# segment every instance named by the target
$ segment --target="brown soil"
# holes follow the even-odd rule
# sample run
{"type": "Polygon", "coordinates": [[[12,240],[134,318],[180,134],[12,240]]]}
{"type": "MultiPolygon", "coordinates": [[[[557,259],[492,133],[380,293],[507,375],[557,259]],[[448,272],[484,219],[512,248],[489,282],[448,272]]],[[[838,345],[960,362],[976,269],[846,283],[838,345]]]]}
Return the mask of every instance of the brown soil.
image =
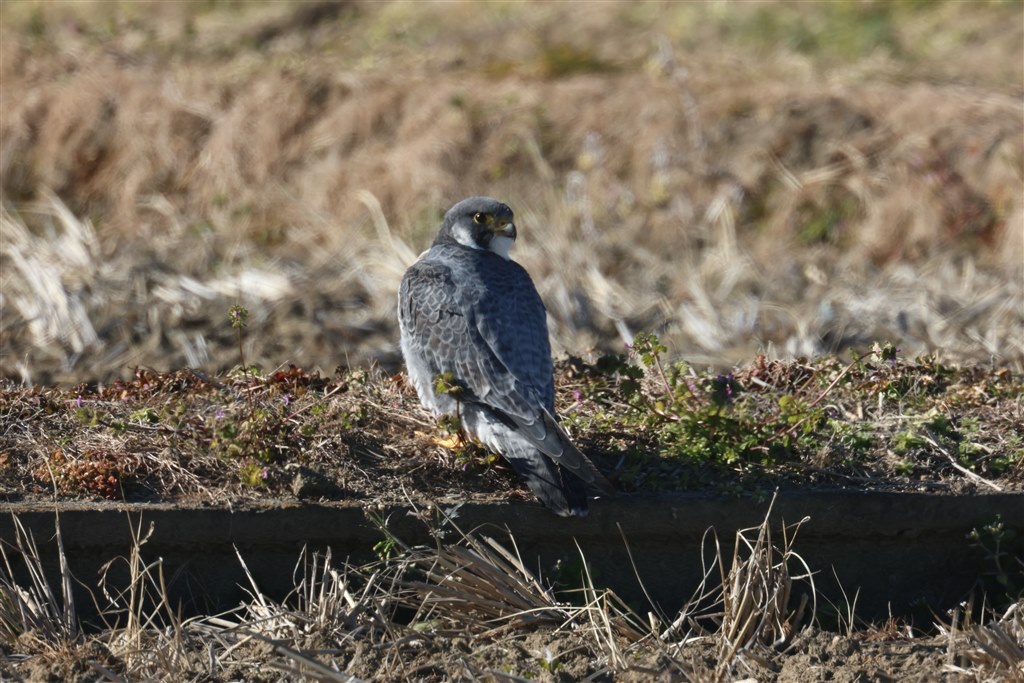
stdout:
{"type": "MultiPolygon", "coordinates": [[[[487,639],[417,635],[405,647],[382,649],[365,642],[350,642],[339,647],[326,644],[317,660],[339,671],[366,681],[529,680],[566,682],[584,680],[628,682],[710,680],[719,661],[719,644],[709,637],[677,648],[665,645],[634,649],[623,668],[612,672],[594,649],[592,636],[563,631],[539,630],[487,639]]],[[[783,683],[814,683],[825,680],[846,683],[904,681],[916,683],[973,679],[951,673],[949,665],[962,666],[969,663],[948,654],[948,642],[941,638],[877,632],[848,637],[811,629],[781,653],[763,647],[741,656],[735,669],[720,680],[771,680],[783,683]]],[[[14,681],[96,681],[97,672],[83,662],[87,658],[103,662],[102,647],[90,652],[76,652],[56,662],[39,657],[19,664],[0,663],[0,672],[14,681]]],[[[283,680],[281,672],[267,664],[292,664],[268,643],[244,646],[237,657],[250,663],[232,665],[211,678],[199,665],[185,676],[188,680],[243,680],[261,683],[283,680]]],[[[619,642],[625,650],[629,643],[619,642]]]]}

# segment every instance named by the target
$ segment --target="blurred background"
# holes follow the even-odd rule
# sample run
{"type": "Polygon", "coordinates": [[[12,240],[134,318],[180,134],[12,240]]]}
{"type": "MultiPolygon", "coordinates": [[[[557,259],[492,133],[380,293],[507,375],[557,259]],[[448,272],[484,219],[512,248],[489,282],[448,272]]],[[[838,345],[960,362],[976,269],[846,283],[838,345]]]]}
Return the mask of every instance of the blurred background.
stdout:
{"type": "Polygon", "coordinates": [[[226,313],[233,303],[249,307],[245,359],[271,369],[289,362],[330,372],[339,364],[399,368],[395,298],[402,272],[431,241],[444,210],[466,195],[492,194],[513,206],[521,234],[513,256],[528,268],[546,302],[556,354],[619,351],[635,332],[657,332],[673,357],[725,368],[763,352],[779,358],[843,352],[890,340],[908,356],[937,349],[945,361],[1024,367],[1024,10],[1021,1],[647,2],[135,2],[121,1],[35,2],[7,0],[0,5],[0,374],[23,383],[69,383],[129,376],[134,367],[224,369],[238,363],[237,342],[226,313]]]}

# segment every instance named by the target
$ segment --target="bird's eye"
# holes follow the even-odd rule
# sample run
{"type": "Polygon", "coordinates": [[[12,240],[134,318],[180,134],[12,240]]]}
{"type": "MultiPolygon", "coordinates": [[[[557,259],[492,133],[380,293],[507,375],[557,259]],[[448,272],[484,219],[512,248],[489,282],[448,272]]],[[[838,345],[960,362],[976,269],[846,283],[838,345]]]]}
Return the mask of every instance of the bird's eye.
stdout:
{"type": "Polygon", "coordinates": [[[478,212],[473,215],[473,221],[478,224],[486,224],[488,216],[484,213],[478,212]]]}

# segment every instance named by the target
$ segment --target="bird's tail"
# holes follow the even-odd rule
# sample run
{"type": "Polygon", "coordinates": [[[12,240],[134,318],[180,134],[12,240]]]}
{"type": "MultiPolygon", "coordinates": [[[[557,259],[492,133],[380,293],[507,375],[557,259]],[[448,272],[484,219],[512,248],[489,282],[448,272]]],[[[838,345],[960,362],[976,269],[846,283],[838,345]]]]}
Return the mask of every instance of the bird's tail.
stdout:
{"type": "Polygon", "coordinates": [[[563,468],[572,479],[578,480],[584,489],[598,496],[611,497],[615,495],[614,487],[589,459],[571,441],[552,414],[544,409],[537,420],[529,423],[520,418],[511,417],[525,436],[542,452],[563,468]]]}
{"type": "Polygon", "coordinates": [[[509,443],[502,454],[517,474],[521,476],[531,491],[548,509],[563,517],[587,515],[589,511],[587,500],[587,485],[581,479],[570,472],[557,466],[534,446],[525,440],[517,440],[513,443],[509,443]]]}

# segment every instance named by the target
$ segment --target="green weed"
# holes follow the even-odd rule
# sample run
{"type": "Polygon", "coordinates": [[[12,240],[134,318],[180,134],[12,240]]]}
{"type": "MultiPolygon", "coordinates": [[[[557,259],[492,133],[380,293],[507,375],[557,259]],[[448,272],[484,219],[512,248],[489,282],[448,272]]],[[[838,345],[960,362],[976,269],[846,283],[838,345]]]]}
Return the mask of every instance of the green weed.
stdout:
{"type": "Polygon", "coordinates": [[[980,550],[991,563],[993,568],[989,575],[996,585],[999,594],[989,597],[996,599],[997,603],[1010,604],[1024,597],[1024,557],[1011,552],[1011,548],[1020,549],[1020,544],[1017,540],[1017,530],[1005,524],[999,514],[995,517],[973,529],[968,535],[970,545],[980,550]]]}

